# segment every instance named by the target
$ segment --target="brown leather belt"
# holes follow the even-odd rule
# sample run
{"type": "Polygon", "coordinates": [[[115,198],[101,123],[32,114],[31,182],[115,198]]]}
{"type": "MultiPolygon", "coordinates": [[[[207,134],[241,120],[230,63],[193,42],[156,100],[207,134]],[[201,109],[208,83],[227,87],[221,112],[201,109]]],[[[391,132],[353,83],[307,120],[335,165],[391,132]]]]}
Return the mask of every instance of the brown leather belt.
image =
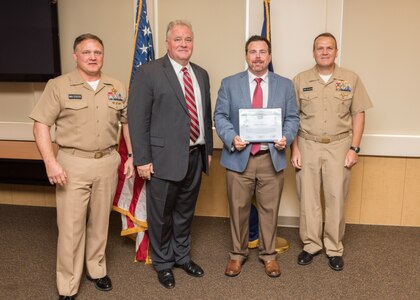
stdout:
{"type": "Polygon", "coordinates": [[[59,150],[73,155],[77,157],[98,159],[111,154],[116,148],[116,146],[112,146],[108,148],[103,150],[93,151],[87,151],[74,148],[62,147],[59,148],[59,150]]]}
{"type": "Polygon", "coordinates": [[[252,156],[256,156],[266,154],[270,152],[269,149],[264,149],[266,150],[260,150],[254,155],[252,156]]]}
{"type": "Polygon", "coordinates": [[[299,131],[298,134],[298,136],[302,137],[302,138],[320,143],[328,144],[329,143],[343,139],[349,136],[351,132],[347,132],[340,134],[332,136],[316,136],[305,133],[301,131],[299,131]]]}

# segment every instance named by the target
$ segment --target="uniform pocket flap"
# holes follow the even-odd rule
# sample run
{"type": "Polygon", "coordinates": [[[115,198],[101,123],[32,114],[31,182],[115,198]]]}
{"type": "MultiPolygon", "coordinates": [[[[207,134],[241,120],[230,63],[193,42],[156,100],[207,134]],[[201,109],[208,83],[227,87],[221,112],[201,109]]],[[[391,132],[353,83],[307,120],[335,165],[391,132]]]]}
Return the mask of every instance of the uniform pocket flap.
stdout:
{"type": "Polygon", "coordinates": [[[88,107],[88,105],[87,101],[75,100],[71,100],[69,101],[65,101],[65,108],[70,109],[72,109],[76,110],[81,109],[88,107]]]}

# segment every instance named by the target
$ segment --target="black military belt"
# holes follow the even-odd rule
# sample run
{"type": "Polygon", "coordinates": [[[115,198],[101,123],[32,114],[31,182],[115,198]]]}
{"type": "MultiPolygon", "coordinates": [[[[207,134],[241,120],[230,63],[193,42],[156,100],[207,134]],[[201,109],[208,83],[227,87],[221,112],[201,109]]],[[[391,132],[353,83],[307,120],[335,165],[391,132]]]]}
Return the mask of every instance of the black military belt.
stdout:
{"type": "Polygon", "coordinates": [[[328,144],[329,143],[336,141],[341,140],[349,136],[350,134],[350,132],[346,132],[341,134],[330,136],[316,136],[305,133],[301,131],[299,131],[298,134],[298,136],[302,137],[302,138],[320,143],[328,144]]]}
{"type": "Polygon", "coordinates": [[[115,146],[112,146],[108,148],[103,150],[93,151],[87,151],[74,148],[62,147],[59,148],[59,150],[73,155],[77,157],[98,159],[111,154],[116,148],[115,146]]]}

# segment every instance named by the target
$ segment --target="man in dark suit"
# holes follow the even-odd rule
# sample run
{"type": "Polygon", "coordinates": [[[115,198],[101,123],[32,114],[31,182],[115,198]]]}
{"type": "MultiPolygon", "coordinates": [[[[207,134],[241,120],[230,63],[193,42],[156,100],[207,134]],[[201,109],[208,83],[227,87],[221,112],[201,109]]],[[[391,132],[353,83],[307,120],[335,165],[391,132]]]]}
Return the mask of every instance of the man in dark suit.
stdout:
{"type": "Polygon", "coordinates": [[[128,110],[129,128],[132,138],[134,163],[141,178],[147,180],[147,210],[152,263],[158,274],[159,281],[165,288],[173,288],[175,284],[172,267],[182,267],[190,276],[201,277],[205,272],[190,258],[191,243],[190,229],[201,182],[201,172],[208,174],[213,148],[209,76],[205,70],[189,61],[193,50],[193,34],[191,24],[185,21],[177,20],[169,23],[166,35],[167,55],[138,68],[130,90],[128,110]]]}

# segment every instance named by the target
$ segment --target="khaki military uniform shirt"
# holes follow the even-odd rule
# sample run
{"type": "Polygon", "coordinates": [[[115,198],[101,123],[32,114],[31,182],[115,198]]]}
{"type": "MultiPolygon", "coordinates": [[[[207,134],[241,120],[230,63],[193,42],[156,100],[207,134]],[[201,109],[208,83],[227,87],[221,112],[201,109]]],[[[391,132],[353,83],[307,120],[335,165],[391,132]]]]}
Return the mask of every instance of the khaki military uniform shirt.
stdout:
{"type": "Polygon", "coordinates": [[[127,123],[127,94],[124,85],[119,81],[102,74],[98,85],[95,92],[88,83],[83,80],[77,69],[70,73],[62,75],[49,81],[39,101],[30,115],[30,118],[34,120],[49,126],[56,125],[55,138],[56,143],[61,147],[67,147],[87,151],[92,151],[103,150],[115,145],[118,143],[117,139],[119,122],[127,123]]]}
{"type": "Polygon", "coordinates": [[[352,127],[352,116],[373,106],[367,92],[360,79],[354,72],[344,69],[336,65],[334,72],[326,84],[320,76],[316,67],[298,74],[294,79],[297,103],[300,110],[300,131],[315,136],[333,136],[345,133],[350,131],[352,127]]]}

